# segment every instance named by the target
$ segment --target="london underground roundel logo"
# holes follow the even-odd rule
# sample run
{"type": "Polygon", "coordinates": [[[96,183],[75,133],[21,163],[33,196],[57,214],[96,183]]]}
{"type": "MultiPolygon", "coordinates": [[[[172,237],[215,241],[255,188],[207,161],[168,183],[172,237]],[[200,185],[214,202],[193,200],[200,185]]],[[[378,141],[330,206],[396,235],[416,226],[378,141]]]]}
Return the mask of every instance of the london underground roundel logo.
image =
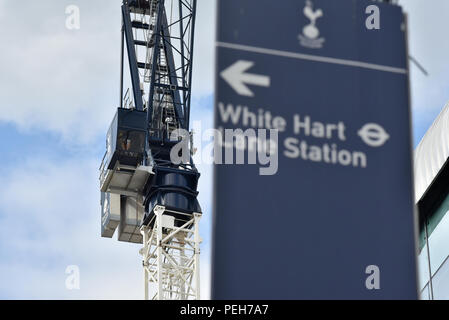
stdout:
{"type": "Polygon", "coordinates": [[[361,138],[368,146],[375,147],[380,147],[384,145],[390,137],[383,127],[375,123],[369,123],[365,125],[358,131],[358,134],[361,138]]]}

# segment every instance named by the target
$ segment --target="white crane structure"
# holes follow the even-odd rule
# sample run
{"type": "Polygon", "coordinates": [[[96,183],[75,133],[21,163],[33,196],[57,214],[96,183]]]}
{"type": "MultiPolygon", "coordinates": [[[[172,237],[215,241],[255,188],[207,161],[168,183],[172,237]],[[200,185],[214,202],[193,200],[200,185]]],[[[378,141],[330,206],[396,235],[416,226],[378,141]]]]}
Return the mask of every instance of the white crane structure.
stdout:
{"type": "Polygon", "coordinates": [[[111,238],[118,226],[118,240],[143,244],[140,250],[143,260],[145,299],[200,299],[200,280],[199,265],[200,247],[199,224],[202,213],[197,197],[199,174],[192,160],[193,148],[189,129],[196,0],[122,0],[122,46],[120,104],[107,136],[107,150],[100,168],[100,189],[102,193],[102,236],[111,238]],[[188,140],[188,146],[181,151],[182,163],[172,161],[171,151],[173,147],[188,140]],[[125,55],[129,66],[130,89],[124,92],[124,73],[125,55]],[[180,131],[188,133],[182,136],[180,131]]]}
{"type": "Polygon", "coordinates": [[[143,258],[145,293],[145,299],[156,299],[160,300],[171,299],[181,300],[196,299],[200,299],[200,247],[199,224],[201,214],[196,213],[188,218],[180,227],[175,227],[174,217],[168,215],[164,215],[165,208],[160,206],[155,209],[155,222],[153,228],[142,226],[141,230],[144,245],[141,251],[143,258]],[[150,296],[150,288],[153,283],[154,296],[150,296]]]}

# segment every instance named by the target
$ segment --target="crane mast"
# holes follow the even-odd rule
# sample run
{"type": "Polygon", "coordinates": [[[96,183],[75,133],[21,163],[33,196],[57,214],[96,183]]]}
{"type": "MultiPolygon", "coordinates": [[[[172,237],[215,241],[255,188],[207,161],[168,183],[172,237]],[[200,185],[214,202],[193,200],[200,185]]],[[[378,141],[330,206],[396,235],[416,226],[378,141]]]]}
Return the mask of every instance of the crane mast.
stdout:
{"type": "Polygon", "coordinates": [[[199,174],[192,160],[191,135],[189,131],[196,0],[124,0],[122,6],[122,30],[120,96],[120,105],[108,132],[106,145],[107,149],[100,168],[100,188],[102,196],[102,236],[111,238],[118,227],[118,241],[123,241],[144,244],[140,251],[143,259],[145,299],[200,299],[199,262],[200,247],[199,223],[202,213],[197,198],[197,190],[199,174]],[[173,161],[171,150],[180,144],[184,146],[178,153],[182,161],[173,161]],[[130,82],[130,88],[124,91],[126,79],[130,82]],[[126,77],[126,61],[129,67],[129,77],[126,77]]]}

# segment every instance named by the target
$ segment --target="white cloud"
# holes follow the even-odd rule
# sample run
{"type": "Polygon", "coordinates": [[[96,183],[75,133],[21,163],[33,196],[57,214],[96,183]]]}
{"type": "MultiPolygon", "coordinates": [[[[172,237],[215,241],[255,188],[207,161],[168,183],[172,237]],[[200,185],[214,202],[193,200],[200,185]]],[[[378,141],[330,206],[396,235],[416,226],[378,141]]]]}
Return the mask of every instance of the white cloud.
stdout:
{"type": "MultiPolygon", "coordinates": [[[[100,210],[98,184],[97,159],[70,159],[60,163],[47,159],[38,159],[30,157],[26,162],[20,163],[7,174],[3,175],[0,187],[0,294],[1,298],[58,299],[141,299],[143,295],[143,287],[141,259],[138,253],[139,245],[118,242],[115,238],[105,239],[100,237],[100,210]],[[81,276],[81,290],[70,291],[65,288],[65,268],[69,265],[79,265],[81,276]]],[[[203,298],[208,297],[210,267],[208,249],[202,255],[203,298]]]]}
{"type": "Polygon", "coordinates": [[[447,36],[447,17],[449,10],[449,2],[446,0],[435,0],[426,2],[421,0],[401,0],[400,2],[404,9],[408,14],[409,30],[410,54],[416,58],[426,68],[430,75],[426,77],[412,64],[411,71],[413,106],[418,118],[430,110],[433,119],[449,99],[449,84],[448,80],[449,66],[446,62],[449,54],[449,41],[446,40],[447,36]]]}
{"type": "MultiPolygon", "coordinates": [[[[80,7],[81,19],[81,30],[68,30],[65,26],[66,17],[65,8],[74,1],[59,1],[45,0],[37,2],[29,2],[26,6],[14,1],[2,1],[2,12],[9,12],[1,20],[0,36],[5,45],[0,53],[0,94],[2,101],[0,108],[0,121],[17,124],[22,130],[46,130],[60,134],[71,143],[85,144],[93,141],[99,135],[105,135],[108,126],[119,103],[120,43],[120,0],[96,1],[79,0],[76,4],[80,7]]],[[[212,94],[213,69],[214,1],[200,0],[198,6],[195,59],[195,89],[193,94],[197,96],[212,94]]]]}
{"type": "Polygon", "coordinates": [[[197,17],[195,37],[193,80],[193,85],[192,94],[199,96],[206,96],[211,94],[214,90],[215,52],[216,8],[216,0],[199,0],[197,6],[197,17]]]}
{"type": "Polygon", "coordinates": [[[72,160],[62,163],[55,163],[48,159],[32,159],[18,166],[2,182],[0,189],[0,207],[1,213],[0,242],[4,248],[0,264],[2,289],[1,294],[6,297],[39,299],[43,298],[98,297],[139,297],[133,293],[138,290],[121,290],[125,283],[131,288],[136,279],[133,274],[140,274],[138,270],[140,266],[137,252],[138,248],[101,239],[99,233],[99,192],[97,188],[97,165],[94,160],[72,160]],[[65,289],[65,267],[72,264],[80,266],[82,291],[69,291],[65,289]],[[112,280],[119,277],[124,277],[123,281],[112,280]],[[111,289],[117,285],[116,291],[111,289]]]}
{"type": "Polygon", "coordinates": [[[117,105],[119,65],[119,28],[112,21],[120,21],[119,1],[115,1],[118,9],[114,10],[107,6],[101,8],[100,3],[89,4],[85,1],[80,1],[81,11],[81,31],[71,31],[65,28],[65,5],[69,3],[63,0],[57,4],[49,1],[42,1],[38,3],[32,2],[24,6],[14,2],[4,3],[4,10],[10,13],[2,19],[1,35],[3,43],[7,43],[0,55],[0,67],[3,71],[0,75],[0,92],[3,101],[0,107],[0,120],[17,124],[23,129],[42,129],[62,134],[64,138],[81,143],[90,142],[100,131],[105,131],[108,123],[112,117],[114,104],[117,105]],[[21,22],[16,23],[19,15],[21,22]]]}

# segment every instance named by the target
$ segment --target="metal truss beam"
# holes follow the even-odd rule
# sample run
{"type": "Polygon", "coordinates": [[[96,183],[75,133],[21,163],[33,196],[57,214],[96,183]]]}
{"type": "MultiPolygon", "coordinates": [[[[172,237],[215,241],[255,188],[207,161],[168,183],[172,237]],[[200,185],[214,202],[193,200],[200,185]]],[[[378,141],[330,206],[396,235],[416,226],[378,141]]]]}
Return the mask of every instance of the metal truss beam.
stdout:
{"type": "Polygon", "coordinates": [[[179,220],[174,219],[162,206],[157,206],[154,211],[155,213],[155,223],[152,229],[144,226],[140,229],[143,236],[143,247],[140,252],[143,258],[145,299],[162,300],[185,300],[200,299],[200,284],[199,267],[200,248],[199,225],[201,214],[194,214],[178,228],[174,226],[180,225],[179,220]],[[172,218],[167,220],[168,217],[172,218]]]}

